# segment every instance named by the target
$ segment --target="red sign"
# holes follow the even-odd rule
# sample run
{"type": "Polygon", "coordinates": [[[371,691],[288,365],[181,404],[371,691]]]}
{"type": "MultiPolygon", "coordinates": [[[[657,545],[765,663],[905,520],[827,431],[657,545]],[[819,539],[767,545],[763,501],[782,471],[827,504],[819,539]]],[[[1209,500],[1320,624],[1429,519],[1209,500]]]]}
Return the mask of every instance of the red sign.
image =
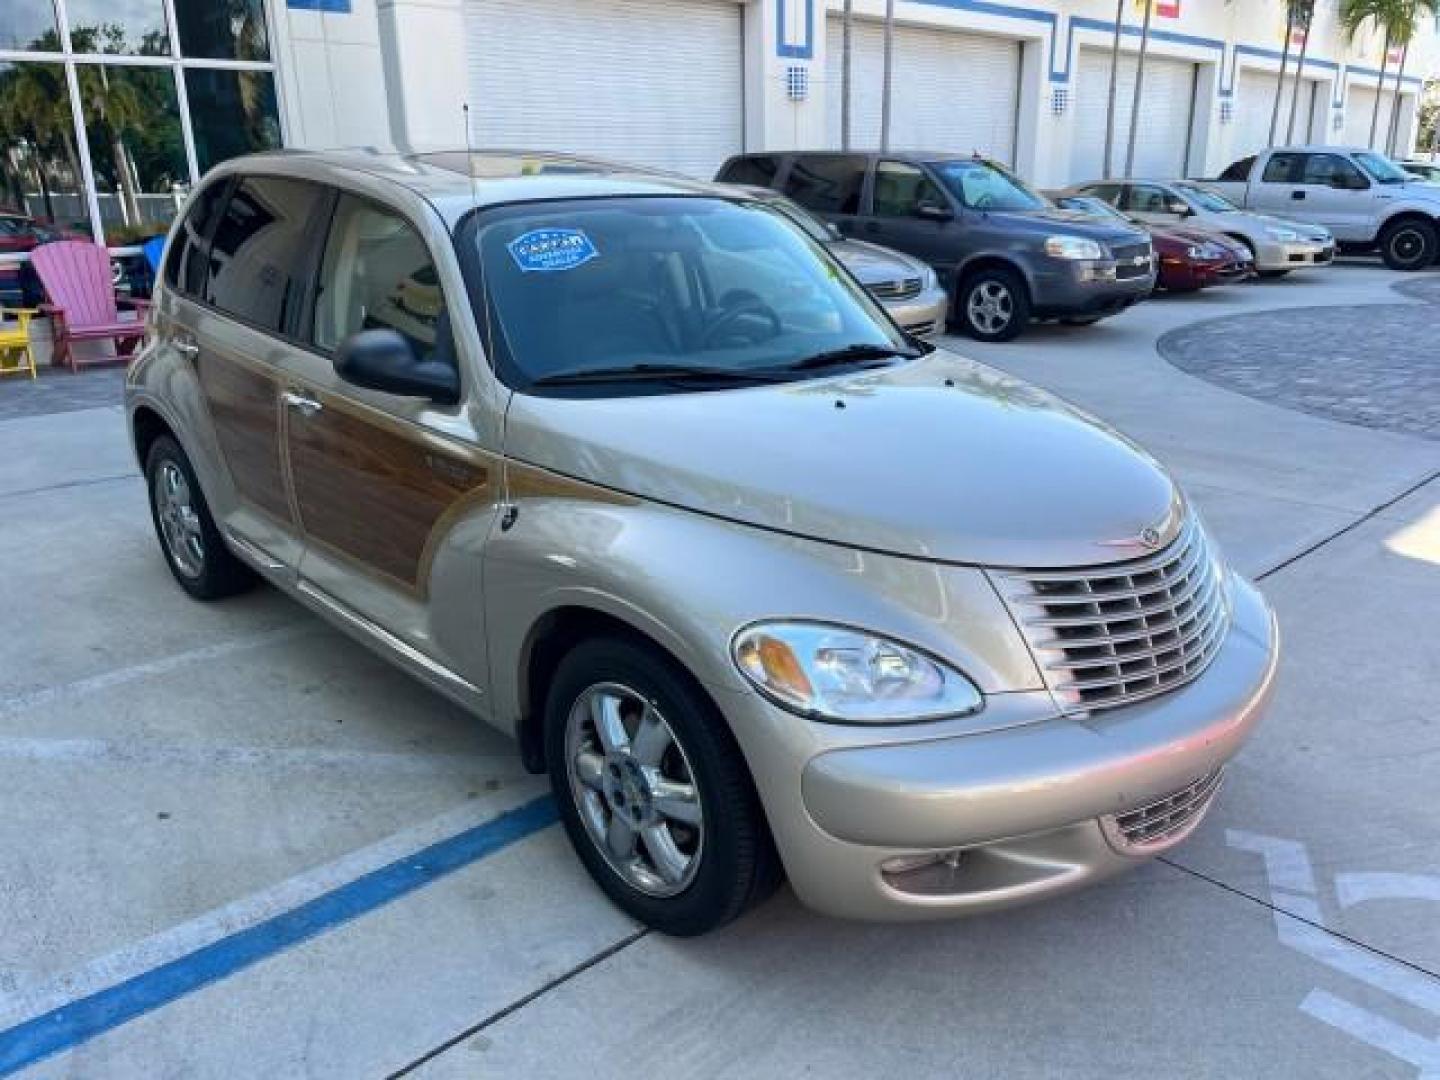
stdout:
{"type": "Polygon", "coordinates": [[[1171,18],[1179,18],[1181,11],[1181,0],[1156,0],[1154,13],[1160,17],[1171,18]]]}

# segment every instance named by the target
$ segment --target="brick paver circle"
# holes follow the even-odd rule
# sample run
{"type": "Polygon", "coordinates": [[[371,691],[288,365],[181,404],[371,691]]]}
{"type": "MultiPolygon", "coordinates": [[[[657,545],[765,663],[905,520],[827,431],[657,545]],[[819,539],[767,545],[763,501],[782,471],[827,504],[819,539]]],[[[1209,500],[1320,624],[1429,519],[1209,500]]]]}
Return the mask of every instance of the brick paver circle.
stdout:
{"type": "MultiPolygon", "coordinates": [[[[1436,336],[1437,310],[1430,304],[1408,303],[1280,310],[1223,317],[1194,324],[1166,333],[1156,345],[1161,355],[1179,369],[1218,386],[1269,403],[1337,421],[1440,440],[1440,348],[1436,336]]],[[[1435,286],[1440,303],[1440,281],[1408,282],[1414,288],[1435,286]]]]}

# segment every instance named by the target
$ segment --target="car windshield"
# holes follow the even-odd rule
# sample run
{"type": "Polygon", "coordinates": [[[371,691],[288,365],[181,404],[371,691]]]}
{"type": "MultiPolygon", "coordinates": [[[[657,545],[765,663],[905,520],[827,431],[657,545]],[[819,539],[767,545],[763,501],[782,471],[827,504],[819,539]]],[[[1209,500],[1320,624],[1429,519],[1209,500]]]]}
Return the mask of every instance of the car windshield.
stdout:
{"type": "Polygon", "coordinates": [[[1382,184],[1396,184],[1406,182],[1411,178],[1401,167],[1383,155],[1373,152],[1364,151],[1353,154],[1354,159],[1373,179],[1382,184]]]}
{"type": "Polygon", "coordinates": [[[1189,184],[1175,184],[1175,189],[1183,198],[1205,211],[1217,213],[1238,212],[1239,207],[1214,191],[1197,185],[1189,184]]]}
{"type": "Polygon", "coordinates": [[[537,386],[586,385],[604,393],[656,393],[803,377],[839,368],[888,362],[917,352],[868,296],[819,245],[778,210],[764,203],[704,197],[646,197],[587,199],[512,205],[470,215],[458,230],[457,241],[488,354],[506,384],[528,390],[537,386]]]}
{"type": "Polygon", "coordinates": [[[949,191],[967,208],[976,210],[1021,211],[1042,209],[1047,205],[1043,197],[1027,188],[1020,180],[994,165],[982,160],[955,160],[932,163],[931,167],[949,191]]]}

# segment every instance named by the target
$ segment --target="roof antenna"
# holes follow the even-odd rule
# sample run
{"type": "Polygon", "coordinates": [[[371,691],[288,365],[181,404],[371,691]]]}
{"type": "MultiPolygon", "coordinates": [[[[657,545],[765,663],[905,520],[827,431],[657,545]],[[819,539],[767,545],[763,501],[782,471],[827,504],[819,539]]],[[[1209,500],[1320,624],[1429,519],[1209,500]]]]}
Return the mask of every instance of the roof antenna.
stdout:
{"type": "Polygon", "coordinates": [[[462,103],[465,133],[466,164],[472,198],[472,204],[478,205],[477,176],[476,178],[474,155],[471,139],[470,114],[470,108],[468,102],[462,103]]]}

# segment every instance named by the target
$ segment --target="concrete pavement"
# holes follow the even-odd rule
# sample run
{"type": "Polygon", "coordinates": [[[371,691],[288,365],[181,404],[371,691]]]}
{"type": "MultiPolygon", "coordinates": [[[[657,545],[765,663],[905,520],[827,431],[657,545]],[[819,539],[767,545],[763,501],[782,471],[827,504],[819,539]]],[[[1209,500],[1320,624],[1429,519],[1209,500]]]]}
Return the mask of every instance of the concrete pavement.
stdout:
{"type": "MultiPolygon", "coordinates": [[[[718,936],[688,943],[637,933],[585,880],[557,828],[543,829],[229,972],[29,1067],[30,1077],[380,1076],[412,1066],[419,1076],[863,1076],[879,1071],[978,1076],[1223,1075],[1420,1076],[1440,1068],[1440,810],[1432,795],[1440,747],[1432,706],[1440,658],[1433,628],[1440,592],[1440,443],[1311,417],[1194,380],[1156,355],[1162,333],[1199,319],[1268,309],[1403,303],[1382,268],[1355,263],[1322,273],[1148,304],[1090,329],[1043,327],[1011,346],[955,347],[1062,393],[1136,438],[1178,471],[1232,561],[1262,581],[1279,612],[1288,648],[1272,717],[1232,770],[1211,821],[1166,861],[1065,901],[970,921],[923,927],[859,926],[812,917],[787,892],[718,936]]],[[[33,1017],[82,1013],[93,996],[229,941],[531,801],[541,790],[500,739],[269,591],[212,607],[190,603],[167,581],[114,406],[0,421],[0,547],[19,553],[0,578],[8,650],[0,684],[0,1042],[33,1017]]]]}

